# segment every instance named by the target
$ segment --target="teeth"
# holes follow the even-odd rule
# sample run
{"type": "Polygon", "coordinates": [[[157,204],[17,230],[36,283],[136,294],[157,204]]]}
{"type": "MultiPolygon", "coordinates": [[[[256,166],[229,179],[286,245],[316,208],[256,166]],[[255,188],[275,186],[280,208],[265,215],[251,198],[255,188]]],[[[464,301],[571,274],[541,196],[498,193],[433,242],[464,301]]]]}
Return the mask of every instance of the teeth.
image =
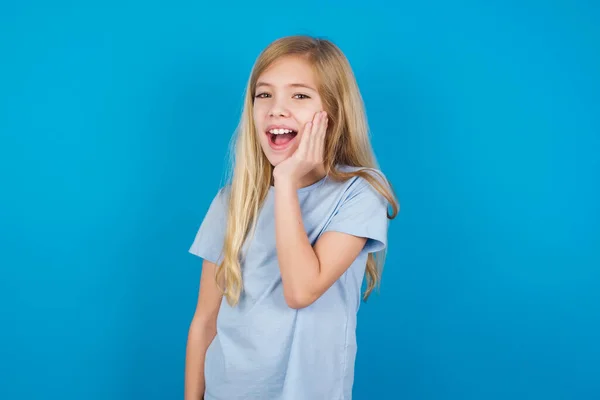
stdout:
{"type": "Polygon", "coordinates": [[[269,133],[279,135],[281,134],[292,133],[293,131],[289,129],[271,129],[269,132],[269,133]]]}

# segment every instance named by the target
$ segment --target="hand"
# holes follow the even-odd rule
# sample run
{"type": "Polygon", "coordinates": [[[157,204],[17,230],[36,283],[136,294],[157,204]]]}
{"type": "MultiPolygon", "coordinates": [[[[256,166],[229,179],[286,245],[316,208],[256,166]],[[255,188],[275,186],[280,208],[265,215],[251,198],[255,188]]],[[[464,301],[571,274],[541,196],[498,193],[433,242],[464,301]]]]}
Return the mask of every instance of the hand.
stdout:
{"type": "Polygon", "coordinates": [[[297,187],[301,178],[323,163],[324,155],[324,150],[325,134],[327,127],[328,119],[325,111],[317,112],[312,121],[306,124],[300,137],[300,142],[298,148],[290,157],[279,164],[274,168],[273,175],[275,181],[285,181],[297,187]]]}

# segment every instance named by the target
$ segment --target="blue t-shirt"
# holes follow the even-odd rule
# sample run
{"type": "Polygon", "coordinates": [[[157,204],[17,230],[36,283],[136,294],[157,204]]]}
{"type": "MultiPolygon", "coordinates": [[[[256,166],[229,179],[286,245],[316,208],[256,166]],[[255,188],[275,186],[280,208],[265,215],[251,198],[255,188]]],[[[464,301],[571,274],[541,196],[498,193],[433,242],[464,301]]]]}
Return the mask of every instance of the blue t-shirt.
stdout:
{"type": "MultiPolygon", "coordinates": [[[[289,307],[285,302],[275,243],[274,188],[271,187],[258,218],[256,233],[242,248],[242,261],[243,291],[238,305],[232,308],[223,297],[217,320],[217,334],[207,350],[205,361],[206,400],[351,400],[357,347],[356,336],[357,315],[362,295],[361,290],[368,253],[384,249],[387,243],[387,201],[364,178],[356,177],[344,182],[336,182],[326,177],[315,183],[298,190],[299,202],[306,231],[312,246],[325,231],[337,231],[368,238],[364,249],[349,268],[322,296],[309,306],[298,310],[289,307]]],[[[212,202],[190,249],[191,253],[216,264],[222,260],[221,254],[227,219],[227,185],[218,192],[212,202]]]]}

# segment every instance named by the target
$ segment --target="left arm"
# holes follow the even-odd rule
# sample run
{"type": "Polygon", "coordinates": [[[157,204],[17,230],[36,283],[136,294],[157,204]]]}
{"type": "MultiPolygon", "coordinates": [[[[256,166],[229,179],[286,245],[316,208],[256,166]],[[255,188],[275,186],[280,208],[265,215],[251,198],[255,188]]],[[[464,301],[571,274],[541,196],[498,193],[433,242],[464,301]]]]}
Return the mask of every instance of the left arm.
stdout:
{"type": "Polygon", "coordinates": [[[288,305],[293,308],[302,308],[311,304],[321,296],[349,267],[363,249],[367,239],[338,232],[327,232],[322,235],[313,248],[310,243],[303,225],[298,197],[295,184],[291,181],[279,180],[275,186],[275,211],[276,245],[285,298],[288,305]]]}
{"type": "Polygon", "coordinates": [[[349,229],[339,222],[333,226],[319,238],[313,249],[309,241],[303,224],[297,191],[301,178],[323,164],[323,151],[327,125],[327,117],[325,112],[319,112],[305,127],[300,138],[298,149],[287,159],[280,163],[274,168],[273,175],[275,183],[275,214],[276,246],[285,299],[291,308],[303,308],[313,303],[347,270],[367,244],[368,237],[373,237],[374,231],[365,227],[372,227],[371,219],[377,221],[377,228],[381,228],[381,216],[385,217],[385,210],[378,206],[379,201],[354,204],[348,203],[345,209],[347,215],[337,216],[343,220],[349,220],[351,225],[361,227],[349,229]],[[367,210],[376,210],[373,214],[367,210]]]}

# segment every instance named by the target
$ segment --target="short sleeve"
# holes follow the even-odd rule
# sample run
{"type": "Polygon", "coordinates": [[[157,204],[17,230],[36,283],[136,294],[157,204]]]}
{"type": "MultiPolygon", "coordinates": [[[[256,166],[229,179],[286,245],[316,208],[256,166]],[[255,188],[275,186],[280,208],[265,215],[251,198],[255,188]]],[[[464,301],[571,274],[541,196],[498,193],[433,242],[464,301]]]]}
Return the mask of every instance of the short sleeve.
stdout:
{"type": "Polygon", "coordinates": [[[388,202],[370,183],[363,178],[357,177],[351,184],[346,195],[323,231],[335,231],[350,234],[355,236],[367,238],[367,241],[363,250],[369,253],[381,251],[387,247],[387,236],[389,223],[387,215],[388,207],[388,202]]]}
{"type": "Polygon", "coordinates": [[[215,264],[219,264],[222,260],[222,252],[227,223],[227,206],[226,191],[223,187],[213,199],[205,216],[196,234],[193,242],[188,252],[215,264]]]}

